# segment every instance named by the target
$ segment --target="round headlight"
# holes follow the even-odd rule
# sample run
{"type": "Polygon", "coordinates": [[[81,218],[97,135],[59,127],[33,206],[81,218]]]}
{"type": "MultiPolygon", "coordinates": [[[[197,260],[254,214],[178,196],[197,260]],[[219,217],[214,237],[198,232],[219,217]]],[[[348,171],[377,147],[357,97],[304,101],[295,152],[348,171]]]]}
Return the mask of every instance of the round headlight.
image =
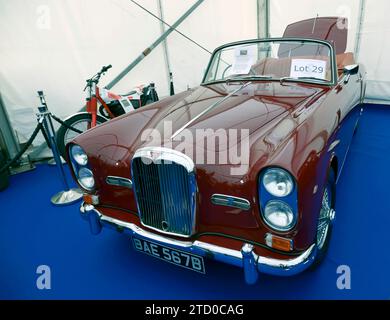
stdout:
{"type": "Polygon", "coordinates": [[[89,190],[93,189],[95,185],[95,182],[92,171],[90,169],[83,167],[85,168],[81,168],[78,172],[78,180],[81,186],[86,189],[89,190]]]}
{"type": "Polygon", "coordinates": [[[282,169],[278,168],[271,168],[273,169],[268,169],[265,173],[263,177],[263,184],[265,188],[272,196],[279,197],[284,197],[289,195],[293,190],[294,185],[294,181],[291,175],[286,171],[282,169]]]}
{"type": "Polygon", "coordinates": [[[288,231],[294,227],[296,220],[293,211],[289,205],[281,201],[274,201],[267,202],[267,204],[264,210],[264,219],[267,224],[272,228],[279,231],[288,231]]]}
{"type": "Polygon", "coordinates": [[[71,148],[71,155],[74,160],[78,165],[83,166],[87,165],[88,161],[88,157],[87,155],[81,147],[77,145],[73,145],[71,148]]]}

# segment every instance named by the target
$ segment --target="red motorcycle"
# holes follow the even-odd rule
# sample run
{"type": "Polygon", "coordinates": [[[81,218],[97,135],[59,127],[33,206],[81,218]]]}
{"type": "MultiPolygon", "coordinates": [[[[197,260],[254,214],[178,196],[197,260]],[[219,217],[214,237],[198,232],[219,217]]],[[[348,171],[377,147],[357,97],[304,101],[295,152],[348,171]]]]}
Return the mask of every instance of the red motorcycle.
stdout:
{"type": "Polygon", "coordinates": [[[84,91],[87,90],[86,107],[86,111],[77,113],[64,120],[58,131],[56,136],[58,149],[63,158],[65,155],[65,147],[67,143],[73,139],[79,134],[95,126],[105,122],[110,119],[114,118],[139,108],[145,105],[158,101],[158,96],[153,82],[146,86],[138,86],[128,93],[121,95],[116,94],[104,88],[97,87],[101,77],[113,66],[109,65],[103,67],[100,71],[88,80],[84,91]]]}

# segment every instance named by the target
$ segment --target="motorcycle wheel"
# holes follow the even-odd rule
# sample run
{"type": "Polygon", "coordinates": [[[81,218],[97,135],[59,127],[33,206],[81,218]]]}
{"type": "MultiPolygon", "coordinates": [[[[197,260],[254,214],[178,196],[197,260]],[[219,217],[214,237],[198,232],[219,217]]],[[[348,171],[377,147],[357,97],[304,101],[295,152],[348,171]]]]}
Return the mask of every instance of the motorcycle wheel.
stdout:
{"type": "MultiPolygon", "coordinates": [[[[58,149],[61,156],[65,159],[66,150],[65,145],[79,135],[79,133],[72,130],[66,127],[65,125],[61,125],[56,135],[56,140],[58,149]]],[[[71,127],[83,132],[87,131],[88,126],[91,122],[91,114],[85,113],[79,113],[81,114],[76,114],[68,118],[64,122],[67,126],[71,127]]],[[[107,121],[107,119],[97,114],[97,126],[107,121]]]]}

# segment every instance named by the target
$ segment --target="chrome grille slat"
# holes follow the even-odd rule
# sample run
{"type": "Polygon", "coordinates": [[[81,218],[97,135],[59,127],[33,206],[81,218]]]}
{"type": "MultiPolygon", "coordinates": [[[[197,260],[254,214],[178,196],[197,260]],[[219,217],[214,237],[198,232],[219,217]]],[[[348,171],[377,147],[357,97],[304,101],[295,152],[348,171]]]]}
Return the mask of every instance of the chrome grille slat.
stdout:
{"type": "Polygon", "coordinates": [[[138,156],[135,155],[132,162],[132,170],[133,188],[135,194],[141,221],[144,225],[161,231],[165,233],[186,237],[191,236],[194,231],[195,215],[195,207],[196,185],[194,172],[188,170],[191,166],[190,160],[180,158],[179,163],[171,160],[173,150],[167,150],[168,154],[167,159],[163,159],[165,155],[162,151],[160,159],[152,161],[145,152],[138,156]]]}

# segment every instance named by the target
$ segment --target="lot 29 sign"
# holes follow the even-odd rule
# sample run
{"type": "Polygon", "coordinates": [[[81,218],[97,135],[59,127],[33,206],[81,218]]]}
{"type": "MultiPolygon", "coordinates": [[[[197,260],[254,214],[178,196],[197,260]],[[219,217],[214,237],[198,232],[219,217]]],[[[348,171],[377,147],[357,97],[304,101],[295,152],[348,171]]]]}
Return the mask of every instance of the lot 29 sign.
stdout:
{"type": "Polygon", "coordinates": [[[291,65],[290,76],[294,78],[299,78],[303,77],[316,78],[324,80],[326,79],[326,61],[321,60],[305,59],[292,59],[291,65]]]}

